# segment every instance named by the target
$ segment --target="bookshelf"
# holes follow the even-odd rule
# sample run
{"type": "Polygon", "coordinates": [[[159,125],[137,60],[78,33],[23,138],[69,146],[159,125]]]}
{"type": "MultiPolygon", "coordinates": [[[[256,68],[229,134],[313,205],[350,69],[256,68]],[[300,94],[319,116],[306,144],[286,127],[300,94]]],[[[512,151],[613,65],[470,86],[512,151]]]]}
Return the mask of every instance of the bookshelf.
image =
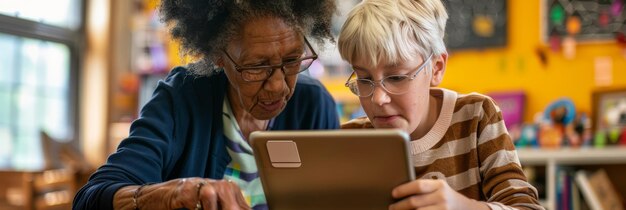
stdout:
{"type": "MultiPolygon", "coordinates": [[[[517,150],[520,161],[523,166],[545,166],[545,173],[546,182],[545,184],[546,196],[545,200],[539,201],[549,210],[555,210],[557,206],[557,172],[560,167],[591,165],[605,165],[607,164],[626,165],[626,147],[611,146],[602,148],[572,148],[550,149],[528,148],[522,148],[517,150]]],[[[615,182],[620,180],[612,180],[615,182]]]]}

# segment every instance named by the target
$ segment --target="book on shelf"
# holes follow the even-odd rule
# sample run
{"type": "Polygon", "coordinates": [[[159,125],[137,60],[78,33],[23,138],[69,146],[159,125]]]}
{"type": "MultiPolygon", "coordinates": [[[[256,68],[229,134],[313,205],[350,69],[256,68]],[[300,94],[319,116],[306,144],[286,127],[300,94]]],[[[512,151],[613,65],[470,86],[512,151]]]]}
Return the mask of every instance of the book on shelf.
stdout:
{"type": "Polygon", "coordinates": [[[582,194],[584,199],[592,210],[624,210],[620,197],[617,192],[614,188],[608,176],[604,170],[599,170],[595,172],[591,173],[581,170],[576,173],[576,178],[575,178],[578,189],[582,194]]]}
{"type": "Polygon", "coordinates": [[[574,169],[570,167],[561,167],[557,170],[556,185],[556,204],[557,210],[575,210],[574,206],[579,204],[574,202],[578,200],[574,198],[577,196],[577,195],[574,189],[573,177],[573,173],[574,169]]]}
{"type": "MultiPolygon", "coordinates": [[[[578,195],[580,193],[576,184],[572,182],[571,187],[571,206],[570,206],[572,210],[581,210],[580,203],[581,202],[578,195]]],[[[573,180],[569,180],[573,182],[575,181],[573,180]]],[[[572,178],[574,178],[573,176],[572,178]]]]}

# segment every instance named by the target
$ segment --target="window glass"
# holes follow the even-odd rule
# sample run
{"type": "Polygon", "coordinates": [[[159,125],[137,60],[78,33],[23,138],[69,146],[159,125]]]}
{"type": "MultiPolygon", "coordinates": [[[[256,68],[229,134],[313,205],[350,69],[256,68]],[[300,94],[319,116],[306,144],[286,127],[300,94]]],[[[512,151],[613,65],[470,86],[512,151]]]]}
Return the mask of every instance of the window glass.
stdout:
{"type": "Polygon", "coordinates": [[[37,22],[57,26],[74,30],[78,28],[81,22],[81,6],[82,1],[78,0],[2,0],[0,3],[0,14],[26,19],[37,22]]]}
{"type": "Polygon", "coordinates": [[[70,51],[66,45],[57,43],[14,36],[0,33],[0,47],[11,50],[2,51],[0,71],[2,74],[0,82],[0,137],[3,147],[0,151],[0,159],[4,158],[0,165],[7,164],[16,169],[37,169],[43,166],[42,151],[39,132],[45,131],[57,139],[70,139],[73,129],[70,120],[70,96],[69,92],[70,78],[70,51]],[[12,62],[3,62],[8,59],[12,62]]]}
{"type": "Polygon", "coordinates": [[[16,45],[17,37],[7,35],[0,33],[0,50],[0,66],[0,87],[8,85],[12,81],[13,75],[14,62],[15,62],[14,52],[16,49],[16,45]]]}

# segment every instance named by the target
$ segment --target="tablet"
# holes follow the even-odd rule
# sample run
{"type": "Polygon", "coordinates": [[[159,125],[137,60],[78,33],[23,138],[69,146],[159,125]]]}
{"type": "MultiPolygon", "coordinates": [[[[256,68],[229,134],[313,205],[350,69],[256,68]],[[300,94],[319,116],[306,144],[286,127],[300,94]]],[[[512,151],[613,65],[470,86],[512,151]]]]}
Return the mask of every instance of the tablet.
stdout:
{"type": "Polygon", "coordinates": [[[269,208],[274,210],[315,209],[386,209],[395,201],[391,195],[392,189],[399,185],[415,179],[414,169],[409,158],[409,138],[407,134],[398,130],[360,130],[307,131],[263,131],[251,133],[250,139],[262,184],[269,208]]]}

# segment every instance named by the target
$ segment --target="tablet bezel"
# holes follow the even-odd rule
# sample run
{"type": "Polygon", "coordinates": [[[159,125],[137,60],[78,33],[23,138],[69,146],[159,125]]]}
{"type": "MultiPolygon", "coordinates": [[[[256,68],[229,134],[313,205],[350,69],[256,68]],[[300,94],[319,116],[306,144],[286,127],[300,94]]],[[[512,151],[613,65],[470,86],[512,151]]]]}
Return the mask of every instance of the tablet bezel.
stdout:
{"type": "Polygon", "coordinates": [[[398,185],[415,179],[415,170],[410,158],[409,145],[409,137],[405,132],[393,129],[346,129],[342,130],[292,131],[265,131],[253,132],[250,137],[250,141],[268,205],[273,210],[294,209],[375,209],[386,208],[395,201],[391,196],[391,190],[398,185]],[[277,161],[272,162],[268,150],[268,142],[283,142],[276,148],[282,148],[281,157],[274,157],[277,161]],[[294,142],[299,160],[294,159],[292,146],[289,141],[294,142]],[[378,171],[373,167],[378,167],[383,171],[378,171]],[[359,174],[361,171],[368,174],[359,174]]]}

